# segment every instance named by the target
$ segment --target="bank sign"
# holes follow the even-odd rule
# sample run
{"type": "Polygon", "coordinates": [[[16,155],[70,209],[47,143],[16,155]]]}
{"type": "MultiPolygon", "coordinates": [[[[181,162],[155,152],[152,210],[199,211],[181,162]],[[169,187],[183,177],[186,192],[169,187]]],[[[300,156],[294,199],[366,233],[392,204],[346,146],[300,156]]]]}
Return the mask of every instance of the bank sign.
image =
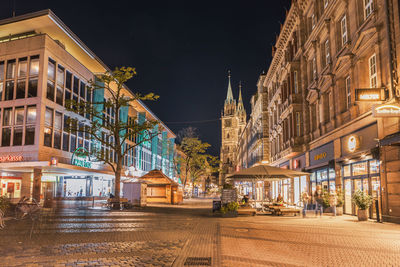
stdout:
{"type": "Polygon", "coordinates": [[[74,152],[71,159],[71,164],[74,165],[81,167],[90,168],[92,168],[92,163],[90,160],[89,154],[87,150],[83,147],[78,147],[74,152]]]}

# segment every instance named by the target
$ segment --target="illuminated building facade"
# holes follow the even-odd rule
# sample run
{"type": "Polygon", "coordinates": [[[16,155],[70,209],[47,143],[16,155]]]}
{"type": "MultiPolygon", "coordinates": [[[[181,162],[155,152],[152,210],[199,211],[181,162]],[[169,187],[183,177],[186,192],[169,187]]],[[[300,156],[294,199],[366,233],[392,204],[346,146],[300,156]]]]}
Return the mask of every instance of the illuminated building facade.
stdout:
{"type": "MultiPolygon", "coordinates": [[[[96,89],[92,95],[86,88],[90,80],[96,81],[96,75],[108,71],[108,67],[49,9],[0,21],[0,109],[1,113],[0,150],[0,193],[15,199],[33,194],[36,198],[45,196],[52,197],[101,197],[113,192],[114,178],[109,166],[78,155],[80,150],[90,151],[92,146],[92,136],[78,132],[69,132],[66,128],[67,119],[71,118],[80,127],[90,126],[87,114],[79,114],[66,111],[65,104],[68,99],[79,101],[102,101],[109,96],[96,89]]],[[[132,150],[124,159],[123,179],[127,177],[139,177],[153,169],[161,169],[168,177],[174,178],[173,157],[175,153],[175,135],[142,102],[137,101],[121,114],[122,120],[136,120],[141,123],[148,119],[160,121],[155,131],[161,131],[160,135],[132,150]]],[[[113,108],[105,108],[103,123],[114,120],[115,116],[113,108]]],[[[112,148],[103,146],[102,150],[111,158],[115,158],[112,148]]],[[[140,136],[132,137],[124,146],[131,146],[140,136]]],[[[112,137],[103,131],[102,135],[112,141],[112,137]]],[[[130,90],[126,87],[126,94],[131,94],[130,90]]]]}
{"type": "MultiPolygon", "coordinates": [[[[312,172],[310,180],[300,177],[272,185],[274,198],[280,192],[288,202],[299,203],[302,191],[314,192],[319,185],[326,190],[344,189],[344,214],[356,214],[357,210],[351,201],[352,194],[357,190],[363,190],[377,200],[380,213],[384,220],[400,222],[400,164],[398,144],[400,140],[398,132],[400,128],[397,102],[400,96],[398,87],[399,33],[399,10],[398,1],[388,0],[296,0],[292,4],[273,50],[273,58],[263,85],[268,89],[269,101],[268,107],[270,116],[269,125],[271,165],[312,172]]],[[[369,213],[371,218],[376,218],[377,212],[374,204],[369,213]]]]}

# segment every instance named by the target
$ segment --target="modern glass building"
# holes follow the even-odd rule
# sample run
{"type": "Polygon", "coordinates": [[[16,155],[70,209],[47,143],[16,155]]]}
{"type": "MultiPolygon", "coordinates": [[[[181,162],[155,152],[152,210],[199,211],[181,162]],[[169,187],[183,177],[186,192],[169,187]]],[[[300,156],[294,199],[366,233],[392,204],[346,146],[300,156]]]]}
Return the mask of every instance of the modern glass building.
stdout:
{"type": "MultiPolygon", "coordinates": [[[[90,158],[78,158],[72,159],[75,151],[84,150],[91,151],[92,139],[88,134],[67,131],[66,123],[69,118],[80,127],[90,126],[89,116],[66,111],[65,104],[68,99],[79,101],[100,101],[110,97],[101,90],[90,91],[87,86],[90,80],[96,80],[96,75],[110,70],[50,9],[0,21],[0,170],[0,195],[6,195],[12,198],[33,195],[60,197],[79,197],[106,196],[113,191],[114,177],[110,167],[103,163],[94,161],[90,158]]],[[[138,100],[130,105],[125,115],[124,120],[135,120],[139,124],[149,119],[160,121],[154,130],[162,133],[134,149],[124,158],[123,179],[129,177],[139,177],[153,169],[160,169],[169,177],[174,178],[173,158],[175,153],[175,134],[162,123],[152,111],[138,100]]],[[[115,116],[113,108],[105,108],[103,112],[103,125],[113,120],[115,116]]],[[[103,146],[102,150],[111,158],[115,157],[112,148],[103,146]]],[[[125,146],[133,146],[139,136],[135,136],[126,141],[125,146]]],[[[112,141],[113,137],[105,131],[102,135],[112,141]]],[[[126,93],[131,94],[130,89],[126,87],[126,93]]]]}

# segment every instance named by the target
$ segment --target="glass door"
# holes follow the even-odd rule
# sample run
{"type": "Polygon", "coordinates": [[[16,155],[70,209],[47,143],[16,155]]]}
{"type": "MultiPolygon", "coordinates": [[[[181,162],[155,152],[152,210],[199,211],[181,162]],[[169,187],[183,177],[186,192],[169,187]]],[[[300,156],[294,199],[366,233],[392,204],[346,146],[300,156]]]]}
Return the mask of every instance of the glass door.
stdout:
{"type": "MultiPolygon", "coordinates": [[[[356,192],[358,190],[363,190],[362,185],[363,185],[362,180],[363,179],[355,179],[353,180],[354,182],[354,191],[352,192],[356,192]]],[[[353,212],[354,210],[353,215],[357,215],[357,213],[358,209],[356,205],[352,205],[354,206],[353,210],[353,212]]]]}
{"type": "Polygon", "coordinates": [[[350,179],[345,179],[344,182],[344,202],[345,200],[344,207],[344,213],[347,214],[352,214],[352,199],[351,201],[352,193],[352,180],[350,179]]]}
{"type": "Polygon", "coordinates": [[[380,182],[379,177],[372,177],[371,180],[371,187],[372,191],[371,194],[373,198],[373,202],[371,210],[372,210],[372,218],[377,218],[376,211],[376,207],[375,202],[378,201],[378,207],[380,207],[380,182]]]}

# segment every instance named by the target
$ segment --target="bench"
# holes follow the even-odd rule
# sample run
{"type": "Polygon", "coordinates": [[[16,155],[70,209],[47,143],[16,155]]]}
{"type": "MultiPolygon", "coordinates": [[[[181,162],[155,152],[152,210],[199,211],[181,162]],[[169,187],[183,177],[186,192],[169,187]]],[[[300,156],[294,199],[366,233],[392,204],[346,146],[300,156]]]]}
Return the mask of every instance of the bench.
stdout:
{"type": "Polygon", "coordinates": [[[275,215],[276,215],[280,216],[278,215],[293,214],[295,216],[297,216],[298,213],[300,216],[300,209],[288,208],[286,208],[282,207],[284,208],[275,209],[275,215]]]}
{"type": "Polygon", "coordinates": [[[256,214],[256,209],[249,207],[242,207],[244,208],[239,207],[238,212],[237,210],[238,215],[250,215],[255,216],[256,214]]]}
{"type": "Polygon", "coordinates": [[[110,209],[111,208],[116,204],[119,204],[123,206],[124,207],[125,207],[129,206],[129,202],[127,198],[120,198],[120,199],[119,203],[116,198],[110,198],[108,199],[107,200],[107,205],[110,209]]]}

